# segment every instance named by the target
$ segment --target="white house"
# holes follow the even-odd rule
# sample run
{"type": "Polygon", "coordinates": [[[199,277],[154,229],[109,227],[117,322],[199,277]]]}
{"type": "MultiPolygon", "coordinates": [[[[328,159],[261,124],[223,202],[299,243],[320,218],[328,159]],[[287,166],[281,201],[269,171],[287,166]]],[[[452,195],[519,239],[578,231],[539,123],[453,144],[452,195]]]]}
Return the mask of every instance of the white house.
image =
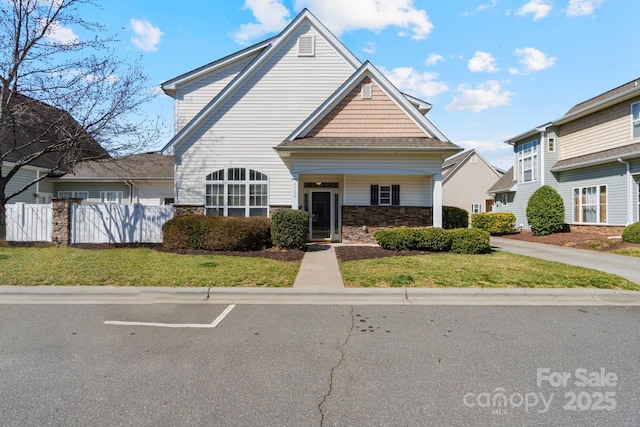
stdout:
{"type": "Polygon", "coordinates": [[[425,116],[432,105],[399,92],[370,62],[362,63],[307,10],[303,10],[279,35],[165,82],[162,90],[175,99],[175,135],[163,150],[163,154],[175,156],[175,204],[201,206],[207,214],[234,216],[268,215],[280,208],[304,209],[310,212],[309,236],[312,240],[367,241],[377,228],[406,225],[441,225],[442,187],[442,160],[462,150],[446,138],[425,116]]]}

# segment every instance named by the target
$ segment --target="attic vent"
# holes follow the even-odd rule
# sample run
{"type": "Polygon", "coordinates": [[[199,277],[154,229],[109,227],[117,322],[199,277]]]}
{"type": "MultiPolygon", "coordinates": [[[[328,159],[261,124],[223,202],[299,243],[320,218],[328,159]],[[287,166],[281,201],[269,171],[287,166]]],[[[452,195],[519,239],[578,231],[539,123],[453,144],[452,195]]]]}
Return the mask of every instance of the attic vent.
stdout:
{"type": "Polygon", "coordinates": [[[477,157],[478,156],[474,155],[470,158],[470,163],[475,164],[477,163],[477,157]]]}
{"type": "Polygon", "coordinates": [[[315,35],[303,35],[298,38],[298,56],[315,56],[315,35]]]}
{"type": "Polygon", "coordinates": [[[363,84],[361,88],[361,95],[362,99],[371,99],[372,97],[372,88],[371,84],[363,84]]]}

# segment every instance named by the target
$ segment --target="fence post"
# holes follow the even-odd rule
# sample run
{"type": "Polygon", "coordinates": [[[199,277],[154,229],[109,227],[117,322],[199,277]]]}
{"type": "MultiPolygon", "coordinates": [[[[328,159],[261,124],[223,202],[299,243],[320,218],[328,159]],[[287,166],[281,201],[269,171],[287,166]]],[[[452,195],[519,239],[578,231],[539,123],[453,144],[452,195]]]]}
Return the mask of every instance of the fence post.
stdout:
{"type": "Polygon", "coordinates": [[[52,242],[59,247],[66,247],[70,245],[71,241],[71,227],[72,223],[71,206],[74,204],[80,204],[82,199],[58,199],[54,198],[52,201],[52,242]]]}

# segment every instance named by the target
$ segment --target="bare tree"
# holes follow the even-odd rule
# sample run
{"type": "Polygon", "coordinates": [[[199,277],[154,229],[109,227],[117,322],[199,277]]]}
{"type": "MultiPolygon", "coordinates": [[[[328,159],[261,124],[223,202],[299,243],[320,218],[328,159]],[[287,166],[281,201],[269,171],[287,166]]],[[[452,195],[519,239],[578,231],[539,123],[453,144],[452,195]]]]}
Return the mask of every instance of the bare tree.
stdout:
{"type": "Polygon", "coordinates": [[[140,65],[139,61],[129,62],[114,55],[112,47],[118,40],[107,32],[101,24],[84,20],[81,12],[89,7],[100,7],[92,0],[0,0],[0,166],[0,241],[6,240],[6,204],[13,198],[44,178],[62,174],[71,170],[77,162],[140,151],[157,138],[160,129],[156,120],[144,119],[142,108],[154,96],[140,65]],[[46,171],[17,190],[8,192],[8,183],[26,165],[42,167],[46,171]],[[75,36],[75,31],[80,31],[81,37],[75,36]]]}

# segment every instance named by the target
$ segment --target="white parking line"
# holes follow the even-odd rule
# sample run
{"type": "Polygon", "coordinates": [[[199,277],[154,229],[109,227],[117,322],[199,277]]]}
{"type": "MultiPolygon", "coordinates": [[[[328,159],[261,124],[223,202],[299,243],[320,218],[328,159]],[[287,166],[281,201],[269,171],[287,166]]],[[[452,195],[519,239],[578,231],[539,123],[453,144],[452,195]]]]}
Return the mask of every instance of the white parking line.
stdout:
{"type": "Polygon", "coordinates": [[[236,304],[231,304],[210,324],[174,324],[164,323],[142,322],[113,321],[106,321],[103,323],[107,325],[128,326],[148,326],[155,327],[178,328],[214,328],[232,311],[236,304]]]}

